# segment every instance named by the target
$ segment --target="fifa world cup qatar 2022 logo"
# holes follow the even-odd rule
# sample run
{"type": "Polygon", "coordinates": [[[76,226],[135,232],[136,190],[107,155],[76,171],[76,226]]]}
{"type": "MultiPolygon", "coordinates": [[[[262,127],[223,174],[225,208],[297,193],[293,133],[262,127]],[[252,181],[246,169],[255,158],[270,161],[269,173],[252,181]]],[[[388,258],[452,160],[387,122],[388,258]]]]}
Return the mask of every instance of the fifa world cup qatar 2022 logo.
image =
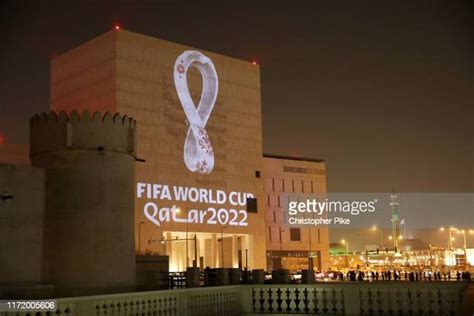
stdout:
{"type": "Polygon", "coordinates": [[[177,94],[186,116],[188,124],[188,128],[183,151],[183,156],[186,167],[191,171],[203,174],[208,174],[212,172],[214,165],[214,151],[209,137],[205,128],[215,103],[218,91],[218,77],[212,60],[200,52],[191,50],[187,50],[180,55],[177,59],[174,66],[174,80],[177,94]],[[191,97],[187,81],[187,72],[190,67],[196,67],[201,74],[203,80],[201,97],[198,106],[196,107],[191,97]]]}

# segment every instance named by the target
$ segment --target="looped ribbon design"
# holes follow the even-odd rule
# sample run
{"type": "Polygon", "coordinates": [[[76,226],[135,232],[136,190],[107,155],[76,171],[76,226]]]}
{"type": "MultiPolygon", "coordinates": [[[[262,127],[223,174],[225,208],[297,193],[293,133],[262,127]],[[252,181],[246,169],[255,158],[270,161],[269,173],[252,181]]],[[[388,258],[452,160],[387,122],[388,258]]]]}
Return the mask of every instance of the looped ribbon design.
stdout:
{"type": "Polygon", "coordinates": [[[214,151],[205,127],[209,118],[215,103],[218,91],[218,77],[212,60],[200,52],[191,50],[183,52],[177,59],[174,68],[174,80],[177,93],[182,106],[188,121],[189,125],[184,146],[184,161],[189,171],[205,174],[212,172],[214,165],[214,151]],[[190,94],[187,81],[187,72],[190,67],[196,67],[201,74],[203,81],[201,98],[197,107],[195,106],[190,94]]]}

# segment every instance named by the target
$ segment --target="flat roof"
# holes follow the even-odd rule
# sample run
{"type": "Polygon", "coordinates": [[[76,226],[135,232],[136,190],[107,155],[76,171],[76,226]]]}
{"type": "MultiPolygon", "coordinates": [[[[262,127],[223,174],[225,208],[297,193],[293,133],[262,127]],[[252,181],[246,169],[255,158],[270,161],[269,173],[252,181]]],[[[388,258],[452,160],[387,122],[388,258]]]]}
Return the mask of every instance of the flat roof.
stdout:
{"type": "Polygon", "coordinates": [[[302,161],[313,162],[322,163],[326,161],[324,159],[308,158],[302,157],[288,156],[280,155],[268,154],[264,153],[263,156],[265,158],[285,159],[288,160],[302,161]]]}

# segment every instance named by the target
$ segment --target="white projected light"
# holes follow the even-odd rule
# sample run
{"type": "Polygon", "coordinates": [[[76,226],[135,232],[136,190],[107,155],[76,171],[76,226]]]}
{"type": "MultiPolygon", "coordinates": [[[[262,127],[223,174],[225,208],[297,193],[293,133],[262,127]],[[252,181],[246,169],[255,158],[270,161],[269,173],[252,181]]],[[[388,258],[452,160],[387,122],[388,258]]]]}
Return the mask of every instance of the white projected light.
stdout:
{"type": "Polygon", "coordinates": [[[182,53],[176,60],[174,70],[174,78],[176,90],[180,101],[186,116],[189,123],[183,152],[185,164],[190,171],[205,174],[212,172],[214,165],[214,151],[205,127],[209,118],[215,103],[218,91],[218,79],[216,71],[212,61],[200,52],[189,50],[182,53]],[[203,88],[198,106],[196,107],[191,97],[187,82],[187,75],[188,69],[193,66],[200,71],[203,81],[203,88]]]}
{"type": "Polygon", "coordinates": [[[248,214],[245,208],[248,198],[254,198],[253,193],[235,191],[225,192],[227,191],[201,188],[152,183],[145,183],[139,182],[137,185],[136,197],[148,201],[144,204],[143,211],[145,216],[149,221],[158,226],[166,222],[203,224],[210,225],[248,226],[247,220],[248,214]],[[190,202],[193,203],[208,204],[204,207],[192,208],[185,211],[185,216],[179,215],[182,209],[178,205],[182,205],[190,202]]]}

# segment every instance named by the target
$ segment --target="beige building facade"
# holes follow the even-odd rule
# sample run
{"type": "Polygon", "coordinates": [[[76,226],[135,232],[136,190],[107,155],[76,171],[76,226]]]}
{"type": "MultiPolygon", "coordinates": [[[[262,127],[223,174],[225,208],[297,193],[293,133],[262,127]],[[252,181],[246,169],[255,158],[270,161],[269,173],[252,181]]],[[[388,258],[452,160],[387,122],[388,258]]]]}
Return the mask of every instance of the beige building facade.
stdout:
{"type": "Polygon", "coordinates": [[[262,179],[256,177],[256,171],[262,170],[262,139],[259,67],[243,61],[208,52],[201,52],[189,47],[122,30],[113,30],[54,59],[51,66],[51,108],[56,111],[86,110],[119,112],[137,119],[137,155],[140,160],[136,168],[136,253],[165,254],[170,256],[170,270],[182,271],[196,259],[198,266],[221,267],[243,267],[246,262],[250,268],[265,268],[264,208],[262,203],[262,179]],[[201,146],[207,146],[211,154],[202,159],[209,165],[213,164],[211,170],[191,170],[186,164],[187,160],[199,160],[201,146]],[[258,200],[257,213],[247,213],[247,197],[258,200]],[[180,75],[187,83],[187,87],[178,90],[180,75]],[[198,140],[201,132],[207,134],[198,140]]]}
{"type": "Polygon", "coordinates": [[[329,266],[329,232],[327,226],[315,227],[291,227],[284,222],[284,195],[295,193],[326,193],[326,171],[324,161],[320,160],[270,155],[264,155],[263,165],[264,190],[266,209],[265,215],[267,250],[267,263],[269,269],[280,268],[295,270],[308,269],[310,259],[315,270],[327,270],[329,266]]]}
{"type": "MultiPolygon", "coordinates": [[[[283,162],[276,158],[263,158],[262,145],[262,127],[259,65],[120,29],[110,31],[53,59],[51,65],[51,109],[57,112],[62,111],[116,112],[133,117],[137,122],[137,155],[135,192],[135,253],[166,255],[170,256],[170,271],[182,271],[194,263],[200,267],[268,268],[268,251],[276,251],[282,247],[277,240],[279,223],[268,221],[276,209],[267,205],[268,195],[275,196],[276,192],[268,192],[267,180],[291,177],[312,183],[314,190],[325,190],[325,176],[282,173],[275,165],[283,162]]],[[[321,262],[318,266],[324,266],[324,255],[318,255],[322,251],[327,251],[327,232],[314,232],[311,249],[321,262]]],[[[306,232],[302,230],[300,243],[284,242],[283,250],[308,252],[306,232]]],[[[289,163],[311,165],[314,169],[313,162],[299,162],[283,160],[289,163]]],[[[316,169],[324,171],[324,164],[319,162],[316,169]]]]}

